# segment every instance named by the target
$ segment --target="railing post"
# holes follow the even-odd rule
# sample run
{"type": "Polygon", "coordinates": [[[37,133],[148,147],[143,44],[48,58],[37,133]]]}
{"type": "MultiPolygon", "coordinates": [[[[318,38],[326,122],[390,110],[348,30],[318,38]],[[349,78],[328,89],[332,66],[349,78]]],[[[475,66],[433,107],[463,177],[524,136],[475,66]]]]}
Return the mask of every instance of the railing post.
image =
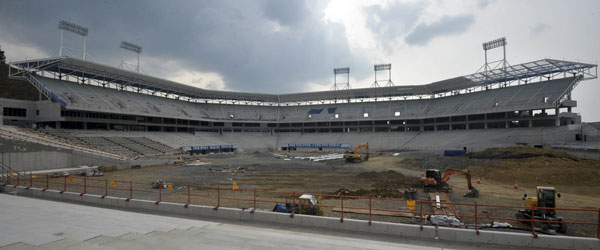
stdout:
{"type": "Polygon", "coordinates": [[[133,193],[132,182],[130,179],[130,185],[129,192],[130,190],[129,197],[124,201],[129,202],[133,197],[133,193]]]}
{"type": "Polygon", "coordinates": [[[45,190],[49,189],[49,176],[50,175],[46,174],[46,187],[41,191],[47,191],[45,190]]]}
{"type": "Polygon", "coordinates": [[[108,181],[109,180],[105,179],[105,191],[103,196],[101,196],[101,199],[103,199],[107,196],[108,190],[108,181]]]}
{"type": "Polygon", "coordinates": [[[218,209],[220,205],[220,188],[217,184],[217,204],[215,208],[214,206],[214,210],[218,210],[218,209]]]}
{"type": "Polygon", "coordinates": [[[475,224],[476,234],[479,235],[478,222],[478,212],[477,208],[478,208],[477,202],[475,202],[474,205],[474,212],[475,224]]]}
{"type": "Polygon", "coordinates": [[[369,196],[369,225],[373,224],[372,223],[372,197],[369,196]]]}
{"type": "Polygon", "coordinates": [[[292,210],[290,216],[290,217],[294,217],[295,211],[295,206],[296,208],[295,203],[295,192],[293,192],[293,196],[292,199],[293,201],[292,206],[292,210]]]}
{"type": "Polygon", "coordinates": [[[157,206],[162,200],[162,189],[163,185],[162,182],[159,186],[159,198],[155,203],[157,206]]]}
{"type": "Polygon", "coordinates": [[[28,189],[32,187],[33,183],[33,179],[32,176],[33,176],[31,171],[30,170],[29,177],[29,185],[28,189]]]}
{"type": "Polygon", "coordinates": [[[531,210],[531,224],[533,237],[536,238],[538,237],[535,231],[535,220],[534,215],[535,207],[532,207],[531,210]]]}
{"type": "Polygon", "coordinates": [[[84,179],[83,192],[79,195],[82,196],[87,193],[87,178],[88,177],[84,176],[84,179]]]}
{"type": "Polygon", "coordinates": [[[61,194],[65,192],[67,188],[67,178],[65,175],[63,178],[64,182],[63,180],[63,190],[60,192],[61,194]]]}
{"type": "Polygon", "coordinates": [[[423,201],[421,200],[419,200],[420,208],[420,229],[422,232],[423,228],[423,204],[422,206],[423,201]]]}
{"type": "Polygon", "coordinates": [[[342,195],[341,200],[341,214],[340,223],[343,223],[344,213],[344,199],[342,195]]]}
{"type": "Polygon", "coordinates": [[[16,186],[19,186],[20,182],[20,174],[17,170],[17,179],[16,186]]]}
{"type": "Polygon", "coordinates": [[[252,209],[251,213],[254,213],[256,209],[256,188],[254,188],[253,191],[253,211],[252,209]]]}
{"type": "Polygon", "coordinates": [[[184,208],[188,208],[191,202],[190,201],[190,185],[187,185],[187,202],[184,206],[184,208]]]}
{"type": "Polygon", "coordinates": [[[600,240],[600,207],[598,210],[598,217],[597,232],[597,238],[599,238],[600,240]]]}

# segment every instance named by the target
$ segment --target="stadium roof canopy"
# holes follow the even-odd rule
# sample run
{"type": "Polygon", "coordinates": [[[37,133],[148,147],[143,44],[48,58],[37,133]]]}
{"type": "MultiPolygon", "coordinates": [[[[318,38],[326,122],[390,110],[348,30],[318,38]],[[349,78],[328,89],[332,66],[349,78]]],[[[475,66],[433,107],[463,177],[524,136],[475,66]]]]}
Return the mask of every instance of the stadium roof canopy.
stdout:
{"type": "Polygon", "coordinates": [[[432,95],[479,87],[516,81],[532,81],[536,79],[551,79],[583,75],[585,78],[597,78],[597,65],[591,64],[550,59],[546,59],[515,65],[510,65],[505,68],[499,68],[488,71],[449,79],[424,85],[413,85],[326,91],[283,94],[266,94],[209,90],[196,87],[97,63],[69,57],[55,57],[50,58],[12,62],[10,67],[17,70],[10,72],[11,76],[17,76],[25,72],[33,72],[42,71],[51,72],[61,75],[68,75],[132,87],[197,99],[225,100],[278,103],[352,99],[361,98],[380,98],[409,96],[432,95]]]}

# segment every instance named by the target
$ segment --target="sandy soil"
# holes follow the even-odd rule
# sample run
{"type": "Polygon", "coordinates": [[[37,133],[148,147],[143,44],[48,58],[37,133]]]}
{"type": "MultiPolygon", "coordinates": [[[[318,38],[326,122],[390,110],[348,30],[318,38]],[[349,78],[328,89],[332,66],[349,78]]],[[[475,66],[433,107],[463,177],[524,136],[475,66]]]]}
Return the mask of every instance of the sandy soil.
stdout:
{"type": "MultiPolygon", "coordinates": [[[[258,190],[258,208],[271,209],[275,203],[293,200],[292,194],[309,193],[325,194],[321,202],[326,216],[341,216],[340,212],[334,212],[331,208],[341,206],[342,200],[325,196],[335,194],[341,190],[372,196],[402,198],[403,189],[420,186],[419,178],[422,172],[429,168],[447,169],[452,168],[468,169],[472,172],[474,186],[480,190],[480,198],[466,198],[462,195],[468,192],[465,176],[452,176],[449,182],[454,189],[448,196],[453,202],[521,206],[523,194],[534,195],[536,185],[553,186],[562,194],[557,207],[600,209],[600,182],[600,162],[579,160],[566,154],[517,148],[493,150],[470,157],[442,157],[420,152],[404,152],[394,157],[391,152],[372,155],[369,161],[358,163],[347,163],[341,159],[324,162],[313,162],[295,159],[289,160],[278,159],[269,153],[212,155],[197,157],[199,161],[211,163],[203,166],[156,166],[105,173],[104,177],[96,178],[95,188],[87,189],[92,193],[102,193],[103,179],[118,180],[134,180],[133,188],[148,191],[134,193],[134,198],[157,199],[157,191],[151,188],[152,180],[163,179],[174,185],[174,190],[163,190],[162,199],[168,201],[187,202],[187,184],[201,186],[220,186],[221,206],[248,208],[253,207],[254,189],[258,190]],[[246,191],[233,192],[231,188],[233,182],[246,191]],[[481,178],[482,184],[476,184],[477,176],[481,178]],[[519,185],[519,189],[514,189],[515,180],[519,185]],[[266,193],[260,190],[272,191],[266,193]]],[[[192,186],[190,193],[193,204],[217,205],[217,196],[215,190],[192,186]]],[[[478,216],[513,218],[518,209],[479,207],[478,216]]],[[[559,214],[567,220],[593,222],[597,221],[598,213],[581,213],[560,210],[559,214]]],[[[373,208],[406,209],[405,202],[375,198],[372,202],[373,208]]],[[[569,235],[595,236],[595,227],[569,225],[569,235]]],[[[112,195],[128,196],[129,183],[123,182],[114,187],[122,190],[111,190],[112,195]]],[[[345,206],[368,207],[368,199],[343,201],[345,206]]],[[[413,222],[410,218],[374,216],[374,220],[405,222],[413,222]]],[[[474,215],[473,206],[457,206],[460,215],[474,215]]],[[[368,219],[366,215],[345,213],[344,217],[368,219]]],[[[68,186],[70,190],[80,190],[76,180],[68,186]]],[[[526,229],[530,226],[516,222],[509,222],[515,226],[526,229]]],[[[473,219],[463,218],[465,225],[474,223],[473,219]]],[[[57,179],[54,187],[61,189],[61,179],[57,179]]],[[[419,189],[420,197],[427,198],[423,190],[419,189]]],[[[480,220],[479,223],[491,223],[492,220],[480,220]]],[[[428,204],[423,211],[431,211],[428,204]]]]}

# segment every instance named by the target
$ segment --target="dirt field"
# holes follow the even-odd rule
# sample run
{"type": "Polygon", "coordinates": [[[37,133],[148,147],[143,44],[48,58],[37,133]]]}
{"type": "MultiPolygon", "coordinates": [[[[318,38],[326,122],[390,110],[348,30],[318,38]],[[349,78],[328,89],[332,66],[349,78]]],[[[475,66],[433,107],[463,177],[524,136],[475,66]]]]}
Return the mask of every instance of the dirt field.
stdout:
{"type": "MultiPolygon", "coordinates": [[[[581,160],[564,153],[537,149],[516,147],[491,150],[469,156],[453,157],[444,157],[424,152],[401,152],[395,156],[390,152],[372,155],[368,161],[360,163],[347,163],[342,159],[323,162],[314,162],[296,159],[286,160],[276,157],[270,153],[209,155],[197,157],[198,161],[211,164],[199,166],[157,166],[106,173],[104,178],[112,180],[133,180],[142,184],[135,184],[134,188],[157,192],[150,187],[152,180],[161,179],[173,184],[174,190],[164,190],[163,200],[186,202],[187,188],[183,185],[220,186],[221,206],[248,208],[253,207],[253,189],[259,189],[257,208],[270,210],[276,202],[292,201],[294,194],[310,193],[314,194],[370,196],[384,198],[402,198],[406,188],[419,188],[420,198],[428,198],[421,188],[419,178],[428,167],[444,170],[452,168],[467,169],[472,173],[474,186],[480,190],[480,198],[466,198],[462,196],[468,191],[465,177],[458,175],[452,176],[449,182],[454,190],[448,194],[451,202],[521,206],[524,193],[535,197],[535,186],[554,186],[562,196],[557,202],[558,207],[600,209],[600,185],[597,181],[600,177],[600,162],[581,160]],[[233,192],[231,188],[234,180],[238,187],[247,191],[233,192]],[[481,178],[482,184],[476,184],[477,177],[481,178]],[[519,189],[514,189],[515,180],[519,184],[519,189]],[[241,201],[232,200],[237,198],[246,199],[241,201]],[[270,191],[266,193],[259,190],[270,191]]],[[[343,202],[345,207],[368,208],[368,199],[346,200],[324,196],[321,202],[325,216],[341,217],[339,209],[343,202]]],[[[217,198],[215,190],[191,188],[193,203],[208,205],[215,204],[217,198]]],[[[480,207],[477,215],[504,218],[515,218],[516,209],[480,207]]],[[[558,215],[564,216],[566,220],[593,222],[598,220],[598,213],[581,213],[559,210],[558,215]]],[[[406,209],[406,202],[381,199],[374,199],[371,206],[375,209],[406,209]]],[[[569,225],[569,235],[596,236],[596,226],[569,225]]],[[[414,223],[412,218],[384,216],[372,216],[374,220],[414,223]]],[[[465,216],[474,215],[473,206],[457,206],[458,213],[465,216]]],[[[156,193],[135,193],[136,198],[154,199],[156,193]]],[[[368,215],[345,213],[346,218],[368,219],[368,215]]],[[[513,226],[529,230],[530,226],[509,220],[513,226]]],[[[475,222],[470,218],[463,218],[462,222],[468,225],[475,222]]],[[[424,204],[423,212],[431,211],[430,204],[424,204]]],[[[493,220],[479,220],[480,226],[493,220]]],[[[297,153],[293,155],[313,155],[313,153],[297,153]]],[[[118,184],[125,189],[129,187],[125,184],[118,184]]],[[[121,190],[123,196],[128,191],[121,190]]]]}

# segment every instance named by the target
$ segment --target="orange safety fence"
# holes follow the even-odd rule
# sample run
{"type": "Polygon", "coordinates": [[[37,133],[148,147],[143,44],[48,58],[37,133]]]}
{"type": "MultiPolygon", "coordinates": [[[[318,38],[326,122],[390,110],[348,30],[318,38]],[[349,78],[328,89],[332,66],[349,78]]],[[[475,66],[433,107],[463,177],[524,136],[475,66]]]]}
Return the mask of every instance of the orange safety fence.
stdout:
{"type": "MultiPolygon", "coordinates": [[[[103,198],[107,196],[124,198],[128,201],[135,198],[142,200],[153,200],[157,205],[164,201],[182,203],[186,208],[190,205],[198,205],[213,206],[216,211],[220,206],[247,209],[252,213],[260,207],[273,206],[278,203],[291,205],[290,217],[294,217],[298,203],[297,196],[306,193],[298,192],[288,192],[268,190],[238,188],[234,189],[220,186],[180,185],[176,186],[160,184],[157,189],[149,188],[151,183],[119,180],[100,179],[96,177],[63,176],[54,178],[49,175],[43,175],[16,173],[5,174],[4,185],[23,186],[27,189],[32,187],[63,192],[79,192],[82,197],[85,193],[99,195],[103,198]]],[[[429,216],[446,214],[423,210],[425,206],[439,205],[458,206],[473,209],[473,214],[455,214],[456,217],[473,219],[475,232],[479,234],[481,220],[494,221],[515,221],[529,224],[532,235],[537,238],[536,224],[550,224],[545,220],[535,220],[534,215],[536,210],[549,210],[588,213],[595,213],[597,221],[552,221],[551,224],[565,224],[595,226],[596,237],[600,239],[600,209],[533,207],[436,201],[416,200],[413,209],[399,209],[380,207],[385,202],[392,202],[393,207],[400,207],[407,203],[407,199],[361,196],[353,196],[311,193],[310,194],[328,201],[327,203],[318,204],[319,208],[326,209],[332,214],[339,213],[340,223],[343,223],[347,211],[362,211],[369,223],[378,220],[372,218],[382,213],[398,213],[409,214],[414,219],[418,219],[421,230],[429,216]],[[480,215],[481,209],[531,209],[531,219],[527,219],[486,215],[480,215]],[[364,203],[369,205],[362,206],[358,203],[364,203]]]]}

